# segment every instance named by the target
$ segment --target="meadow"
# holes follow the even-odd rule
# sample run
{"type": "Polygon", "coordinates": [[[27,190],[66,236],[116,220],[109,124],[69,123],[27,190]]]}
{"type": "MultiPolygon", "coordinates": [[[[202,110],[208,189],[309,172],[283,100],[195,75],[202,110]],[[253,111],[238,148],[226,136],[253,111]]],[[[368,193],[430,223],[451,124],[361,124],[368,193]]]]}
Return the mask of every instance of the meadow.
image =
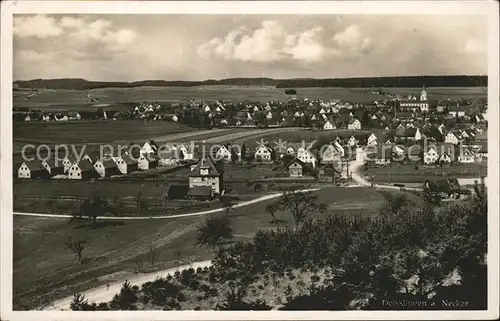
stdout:
{"type": "MultiPolygon", "coordinates": [[[[160,220],[118,221],[98,221],[97,228],[92,229],[89,221],[14,216],[14,309],[34,308],[56,299],[72,295],[75,291],[82,290],[110,282],[117,278],[121,279],[132,273],[156,270],[175,266],[191,261],[205,260],[211,257],[212,253],[204,247],[196,246],[196,228],[205,217],[200,216],[160,220]],[[70,237],[87,237],[92,241],[84,254],[85,260],[83,264],[79,264],[71,252],[62,244],[70,237]],[[151,264],[152,247],[154,249],[155,263],[151,264]]],[[[328,213],[316,215],[376,215],[380,206],[384,201],[384,196],[369,188],[340,188],[330,187],[316,192],[319,201],[328,204],[328,213]]],[[[258,230],[275,228],[270,215],[265,212],[265,207],[276,200],[268,200],[245,207],[236,208],[231,212],[234,241],[250,240],[258,230]]],[[[290,226],[294,225],[291,213],[285,211],[276,213],[277,218],[290,226]]],[[[226,215],[222,213],[214,215],[226,215]]]]}
{"type": "MultiPolygon", "coordinates": [[[[20,98],[14,98],[14,107],[52,108],[54,106],[59,110],[66,108],[68,110],[78,110],[85,106],[91,106],[95,104],[89,104],[87,94],[99,99],[99,104],[135,101],[186,101],[192,99],[214,101],[222,99],[236,102],[245,100],[262,102],[287,100],[290,96],[285,94],[286,89],[267,86],[201,86],[197,87],[147,87],[125,88],[113,88],[95,89],[82,91],[78,90],[56,90],[44,91],[28,100],[20,98]]],[[[371,93],[372,88],[343,88],[333,87],[331,88],[297,88],[297,98],[324,99],[338,99],[366,103],[389,98],[385,96],[371,93]]],[[[427,88],[428,94],[430,100],[445,98],[466,98],[475,99],[487,96],[487,91],[482,87],[459,87],[455,88],[427,88]]],[[[401,95],[416,94],[420,93],[421,88],[382,88],[386,91],[401,95]]]]}
{"type": "Polygon", "coordinates": [[[417,171],[414,164],[406,164],[375,167],[370,167],[360,171],[361,175],[368,177],[371,182],[372,175],[376,183],[423,183],[427,180],[447,178],[479,178],[482,176],[487,176],[487,162],[477,163],[466,164],[456,163],[452,165],[440,167],[438,166],[420,166],[417,171]]]}

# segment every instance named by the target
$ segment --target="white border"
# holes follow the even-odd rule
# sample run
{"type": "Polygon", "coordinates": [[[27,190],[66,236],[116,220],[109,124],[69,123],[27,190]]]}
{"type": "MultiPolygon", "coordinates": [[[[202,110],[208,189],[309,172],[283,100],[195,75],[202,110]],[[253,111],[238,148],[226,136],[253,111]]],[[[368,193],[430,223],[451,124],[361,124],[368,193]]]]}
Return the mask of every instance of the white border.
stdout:
{"type": "Polygon", "coordinates": [[[496,319],[499,315],[499,303],[498,299],[499,287],[498,279],[499,265],[498,259],[499,243],[498,197],[499,193],[498,177],[499,157],[498,153],[499,139],[498,121],[499,117],[499,66],[498,62],[499,36],[498,1],[362,1],[330,2],[321,1],[287,2],[264,2],[248,1],[216,2],[177,2],[67,1],[10,1],[1,3],[1,68],[0,147],[1,173],[0,216],[1,228],[1,285],[0,289],[1,317],[5,320],[64,320],[74,318],[80,320],[110,319],[129,320],[229,320],[233,319],[254,320],[299,320],[312,319],[316,320],[333,319],[365,320],[426,319],[496,319]],[[482,311],[344,311],[340,312],[328,311],[315,312],[309,311],[292,312],[282,311],[258,312],[172,311],[167,313],[149,311],[127,312],[56,312],[36,311],[24,312],[12,311],[12,145],[12,126],[11,121],[12,97],[12,15],[22,13],[123,14],[127,13],[136,14],[326,14],[436,14],[449,15],[482,14],[489,22],[488,107],[489,133],[488,184],[489,202],[488,231],[489,235],[488,250],[488,311],[482,311]]]}

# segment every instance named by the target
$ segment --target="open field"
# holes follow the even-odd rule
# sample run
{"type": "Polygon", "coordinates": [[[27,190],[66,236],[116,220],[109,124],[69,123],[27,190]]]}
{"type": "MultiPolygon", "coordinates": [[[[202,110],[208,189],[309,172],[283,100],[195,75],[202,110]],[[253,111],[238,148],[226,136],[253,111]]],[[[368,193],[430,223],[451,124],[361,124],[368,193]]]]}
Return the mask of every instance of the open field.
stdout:
{"type": "MultiPolygon", "coordinates": [[[[224,100],[241,101],[245,100],[256,101],[286,100],[289,96],[285,94],[285,89],[266,86],[202,86],[198,87],[147,87],[125,88],[113,88],[95,89],[82,91],[78,90],[58,90],[44,91],[28,100],[20,99],[14,99],[14,107],[27,107],[52,109],[54,105],[58,109],[65,108],[75,110],[81,110],[85,105],[91,106],[88,101],[87,94],[91,94],[95,98],[99,98],[99,103],[110,103],[132,101],[183,101],[191,99],[202,100],[224,100]]],[[[297,88],[297,98],[325,99],[339,99],[357,102],[370,102],[387,98],[387,96],[372,94],[370,88],[297,88]]],[[[450,98],[475,98],[486,97],[487,93],[482,87],[462,88],[427,88],[429,99],[450,98]]],[[[382,88],[387,91],[403,95],[414,94],[420,92],[421,88],[382,88]]]]}
{"type": "MultiPolygon", "coordinates": [[[[96,229],[91,229],[87,221],[76,221],[70,222],[66,219],[51,219],[14,216],[14,309],[22,309],[41,305],[46,301],[50,301],[71,295],[76,291],[113,281],[114,276],[122,278],[135,271],[148,271],[175,266],[191,260],[204,260],[212,255],[208,250],[195,244],[196,227],[204,217],[190,217],[166,220],[120,221],[107,222],[101,221],[96,229]],[[83,264],[78,264],[71,252],[64,247],[63,243],[69,236],[76,237],[81,236],[91,238],[91,243],[84,254],[87,259],[83,264]],[[156,256],[154,266],[150,264],[149,247],[153,244],[156,256]]],[[[327,188],[317,192],[320,201],[329,204],[329,212],[322,215],[375,215],[384,198],[373,189],[365,188],[327,188]]],[[[265,206],[273,201],[269,200],[246,207],[236,208],[231,214],[235,240],[245,240],[251,238],[260,229],[274,228],[269,214],[265,213],[265,206]]],[[[276,216],[292,227],[293,221],[290,212],[279,212],[276,216]]]]}
{"type": "Polygon", "coordinates": [[[13,136],[15,141],[46,143],[110,143],[114,141],[134,141],[140,139],[148,139],[158,136],[163,136],[169,134],[195,131],[195,129],[186,125],[172,122],[145,122],[141,120],[111,120],[107,121],[84,121],[62,122],[53,122],[49,123],[43,122],[13,123],[13,136]]]}
{"type": "Polygon", "coordinates": [[[417,170],[415,170],[415,166],[411,164],[403,165],[394,165],[382,167],[370,167],[365,170],[361,170],[360,175],[365,176],[370,180],[373,175],[376,183],[380,182],[399,183],[409,183],[414,182],[423,183],[429,179],[437,179],[449,177],[452,178],[478,178],[482,176],[487,176],[487,162],[481,163],[464,164],[456,163],[450,166],[438,167],[426,167],[422,166],[417,170]]]}

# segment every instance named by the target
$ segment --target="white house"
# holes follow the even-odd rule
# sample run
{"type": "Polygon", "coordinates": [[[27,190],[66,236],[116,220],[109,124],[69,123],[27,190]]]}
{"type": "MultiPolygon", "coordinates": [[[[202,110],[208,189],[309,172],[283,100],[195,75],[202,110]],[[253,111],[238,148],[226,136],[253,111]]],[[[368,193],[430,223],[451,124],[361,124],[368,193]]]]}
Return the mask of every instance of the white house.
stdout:
{"type": "Polygon", "coordinates": [[[267,120],[268,119],[272,119],[273,117],[272,113],[270,112],[269,111],[266,115],[267,120]]]}
{"type": "Polygon", "coordinates": [[[119,171],[123,174],[130,174],[130,173],[138,170],[138,166],[137,162],[132,159],[129,155],[123,155],[118,157],[114,158],[114,160],[117,165],[119,171]]]}
{"type": "Polygon", "coordinates": [[[48,173],[40,161],[36,160],[29,162],[23,162],[19,168],[18,171],[18,178],[38,178],[47,177],[48,173]]]}
{"type": "Polygon", "coordinates": [[[172,117],[172,121],[174,122],[178,122],[178,116],[177,115],[173,115],[172,117]]]}
{"type": "Polygon", "coordinates": [[[462,147],[460,151],[460,155],[458,157],[458,162],[463,163],[473,163],[475,160],[475,156],[468,148],[462,147]]]}
{"type": "Polygon", "coordinates": [[[358,119],[354,118],[352,118],[348,123],[348,129],[353,130],[361,130],[361,123],[358,119]]]}
{"type": "Polygon", "coordinates": [[[90,163],[87,159],[83,159],[76,163],[72,164],[68,171],[68,178],[71,179],[89,179],[95,177],[96,172],[91,162],[90,163]]]}
{"type": "Polygon", "coordinates": [[[272,161],[272,156],[273,152],[271,148],[266,146],[259,146],[256,151],[254,155],[254,159],[257,161],[263,161],[267,162],[272,161]]]}
{"type": "Polygon", "coordinates": [[[445,143],[450,143],[454,145],[458,145],[460,141],[459,137],[457,137],[457,136],[454,132],[450,131],[445,136],[445,143]]]}
{"type": "Polygon", "coordinates": [[[111,159],[107,159],[103,160],[97,160],[94,164],[94,168],[98,175],[102,178],[120,174],[116,162],[115,162],[111,159]]]}
{"type": "Polygon", "coordinates": [[[155,168],[158,166],[158,159],[154,156],[150,154],[144,154],[140,156],[138,160],[138,169],[143,170],[147,170],[155,168]]]}
{"type": "Polygon", "coordinates": [[[348,145],[352,147],[357,145],[358,142],[354,136],[353,134],[348,141],[348,145]]]}
{"type": "Polygon", "coordinates": [[[331,130],[335,129],[335,126],[328,120],[324,123],[323,128],[325,130],[331,130]]]}
{"type": "Polygon", "coordinates": [[[308,163],[312,165],[313,168],[315,168],[316,162],[316,158],[314,154],[309,150],[304,149],[306,148],[300,147],[297,151],[297,158],[304,163],[308,163]]]}
{"type": "Polygon", "coordinates": [[[424,154],[424,164],[433,164],[437,163],[440,157],[438,153],[434,147],[430,147],[424,154]]]}
{"type": "Polygon", "coordinates": [[[322,107],[319,113],[321,114],[325,114],[326,112],[322,107]]]}
{"type": "Polygon", "coordinates": [[[370,146],[375,146],[379,143],[377,143],[377,138],[375,134],[373,133],[371,133],[367,140],[367,145],[370,146]]]}
{"type": "Polygon", "coordinates": [[[322,156],[322,162],[326,164],[327,163],[336,163],[341,162],[342,151],[338,150],[337,147],[333,144],[331,144],[327,146],[327,147],[322,153],[321,158],[322,156]]]}
{"type": "Polygon", "coordinates": [[[217,151],[215,155],[217,160],[223,159],[227,161],[230,161],[231,159],[231,152],[228,147],[229,146],[223,145],[217,150],[217,151]]]}
{"type": "Polygon", "coordinates": [[[157,147],[155,143],[153,142],[145,142],[140,151],[140,155],[148,154],[152,154],[156,153],[157,149],[157,147]]]}

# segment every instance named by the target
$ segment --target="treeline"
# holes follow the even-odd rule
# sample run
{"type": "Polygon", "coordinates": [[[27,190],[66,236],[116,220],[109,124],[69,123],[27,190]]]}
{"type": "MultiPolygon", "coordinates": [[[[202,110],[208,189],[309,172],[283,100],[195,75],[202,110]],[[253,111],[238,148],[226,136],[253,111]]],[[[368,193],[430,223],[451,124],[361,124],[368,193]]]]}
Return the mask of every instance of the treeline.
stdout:
{"type": "Polygon", "coordinates": [[[62,79],[36,79],[24,81],[15,81],[14,84],[21,88],[59,89],[78,90],[83,90],[114,87],[117,88],[128,88],[148,86],[161,87],[185,87],[206,86],[223,85],[246,86],[274,86],[277,81],[269,78],[233,78],[220,80],[190,81],[176,81],[154,80],[150,80],[131,82],[101,81],[90,81],[78,78],[64,78],[62,79]]]}
{"type": "Polygon", "coordinates": [[[281,80],[276,83],[276,88],[316,87],[344,87],[348,88],[363,87],[422,87],[422,85],[429,87],[476,87],[487,86],[487,76],[457,75],[449,76],[444,75],[440,76],[414,76],[392,77],[370,77],[348,78],[313,79],[299,79],[281,80]]]}
{"type": "Polygon", "coordinates": [[[468,87],[487,86],[487,76],[472,76],[466,75],[446,76],[416,76],[394,77],[370,77],[348,78],[310,79],[290,79],[254,78],[231,78],[219,80],[191,81],[179,81],[149,80],[132,82],[100,81],[90,81],[79,78],[45,79],[37,79],[22,81],[15,81],[14,85],[21,89],[30,88],[51,89],[86,90],[91,89],[115,87],[116,88],[129,88],[146,86],[165,87],[188,87],[221,85],[238,86],[274,86],[278,88],[323,87],[344,87],[348,88],[361,87],[420,87],[424,84],[429,87],[468,87]]]}

